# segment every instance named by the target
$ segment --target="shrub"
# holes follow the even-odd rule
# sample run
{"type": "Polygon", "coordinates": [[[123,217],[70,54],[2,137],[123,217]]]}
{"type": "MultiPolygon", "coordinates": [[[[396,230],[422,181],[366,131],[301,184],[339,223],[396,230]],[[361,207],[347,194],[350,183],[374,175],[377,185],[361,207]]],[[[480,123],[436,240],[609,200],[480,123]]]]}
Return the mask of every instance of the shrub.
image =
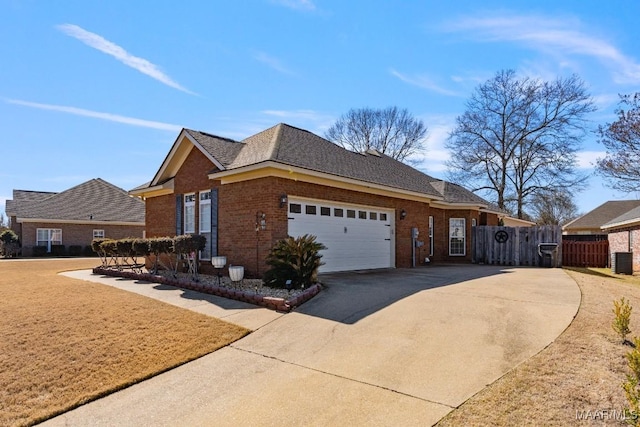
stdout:
{"type": "Polygon", "coordinates": [[[627,343],[626,336],[631,332],[629,328],[631,312],[632,312],[632,308],[629,303],[630,302],[623,297],[618,301],[614,300],[614,305],[613,312],[615,316],[614,320],[612,323],[612,327],[617,334],[621,337],[623,343],[627,343]]]}
{"type": "Polygon", "coordinates": [[[32,253],[34,257],[41,257],[46,255],[47,253],[47,246],[33,246],[33,248],[32,253]]]}
{"type": "Polygon", "coordinates": [[[77,257],[81,255],[82,253],[82,249],[83,249],[81,245],[70,245],[68,250],[68,254],[71,256],[77,257]]]}
{"type": "Polygon", "coordinates": [[[11,256],[16,254],[20,246],[19,238],[13,230],[7,229],[0,233],[0,255],[7,256],[11,256]]]}
{"type": "Polygon", "coordinates": [[[93,245],[88,245],[83,248],[82,255],[86,257],[94,257],[98,255],[97,252],[95,252],[92,246],[93,245]]]}
{"type": "Polygon", "coordinates": [[[117,256],[118,252],[118,248],[117,241],[112,239],[105,239],[100,242],[99,246],[101,252],[109,256],[117,256]]]}
{"type": "Polygon", "coordinates": [[[132,249],[134,254],[138,256],[144,256],[149,255],[149,241],[148,239],[144,239],[138,238],[140,239],[134,239],[132,243],[132,249]]]}
{"type": "Polygon", "coordinates": [[[122,239],[116,240],[116,250],[118,255],[122,257],[128,257],[132,255],[133,253],[133,239],[125,238],[126,239],[122,239]]]}
{"type": "Polygon", "coordinates": [[[204,236],[196,234],[189,235],[185,235],[177,236],[174,239],[174,249],[175,253],[179,254],[183,254],[187,255],[194,252],[197,253],[205,248],[206,244],[206,239],[204,236]]]}
{"type": "Polygon", "coordinates": [[[321,243],[316,242],[316,236],[307,234],[303,236],[295,238],[291,237],[278,241],[271,250],[267,258],[267,264],[272,267],[265,273],[263,279],[266,285],[272,287],[285,288],[287,280],[291,280],[291,288],[307,287],[316,282],[318,269],[322,265],[320,251],[327,248],[321,243]]]}
{"type": "Polygon", "coordinates": [[[640,424],[640,417],[637,416],[640,414],[640,391],[639,387],[640,381],[640,338],[635,337],[633,342],[635,346],[633,350],[626,354],[629,369],[631,373],[626,375],[627,379],[622,385],[629,405],[629,407],[625,408],[625,414],[627,417],[627,422],[632,425],[639,426],[640,424]]]}
{"type": "Polygon", "coordinates": [[[160,255],[164,253],[165,254],[169,254],[173,252],[174,244],[174,240],[169,237],[160,237],[148,239],[149,251],[154,257],[153,274],[157,274],[160,261],[160,255]]]}
{"type": "Polygon", "coordinates": [[[66,247],[63,245],[51,245],[51,255],[54,256],[65,256],[66,254],[66,247]]]}

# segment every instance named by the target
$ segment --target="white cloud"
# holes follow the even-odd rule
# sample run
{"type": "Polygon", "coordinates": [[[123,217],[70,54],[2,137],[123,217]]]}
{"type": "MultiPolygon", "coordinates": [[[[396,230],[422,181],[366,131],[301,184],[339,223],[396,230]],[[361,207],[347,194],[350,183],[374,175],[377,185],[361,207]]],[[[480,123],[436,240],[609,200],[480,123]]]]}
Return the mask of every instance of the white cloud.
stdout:
{"type": "Polygon", "coordinates": [[[445,149],[445,144],[449,136],[450,131],[455,127],[455,116],[443,115],[429,115],[420,117],[424,122],[428,128],[429,134],[426,142],[424,151],[411,157],[411,160],[416,162],[417,168],[437,177],[442,177],[447,168],[445,164],[450,157],[449,151],[445,149]]]}
{"type": "Polygon", "coordinates": [[[606,151],[583,151],[577,153],[578,168],[583,169],[591,169],[595,168],[597,158],[602,158],[606,156],[606,151]]]}
{"type": "Polygon", "coordinates": [[[160,122],[152,121],[117,115],[109,113],[98,112],[74,107],[45,104],[13,99],[5,99],[6,103],[45,110],[61,112],[76,115],[94,118],[126,124],[135,126],[144,127],[175,132],[181,130],[182,126],[160,122]]]}
{"type": "Polygon", "coordinates": [[[491,42],[505,41],[523,44],[533,49],[553,54],[582,55],[594,58],[611,68],[616,83],[640,83],[640,65],[632,58],[625,55],[617,48],[609,42],[586,33],[581,28],[581,23],[574,19],[554,19],[543,16],[534,16],[502,14],[489,17],[467,17],[446,24],[442,29],[452,32],[468,32],[473,39],[491,42]]]}
{"type": "Polygon", "coordinates": [[[128,66],[168,86],[179,90],[189,94],[196,95],[195,93],[187,89],[172,79],[162,71],[159,67],[147,60],[133,55],[129,53],[123,48],[97,34],[85,30],[77,25],[69,24],[64,24],[56,26],[59,30],[67,35],[76,39],[91,47],[109,55],[128,66]]]}
{"type": "Polygon", "coordinates": [[[254,59],[260,62],[281,73],[289,75],[295,74],[288,68],[278,59],[266,53],[262,52],[259,52],[254,55],[254,59]]]}
{"type": "Polygon", "coordinates": [[[272,3],[296,10],[311,11],[316,10],[316,6],[312,0],[271,0],[272,3]]]}
{"type": "Polygon", "coordinates": [[[409,84],[431,91],[441,94],[449,96],[460,96],[460,94],[442,87],[433,82],[431,78],[424,74],[412,76],[407,75],[399,72],[394,69],[390,69],[390,73],[402,81],[409,84]]]}

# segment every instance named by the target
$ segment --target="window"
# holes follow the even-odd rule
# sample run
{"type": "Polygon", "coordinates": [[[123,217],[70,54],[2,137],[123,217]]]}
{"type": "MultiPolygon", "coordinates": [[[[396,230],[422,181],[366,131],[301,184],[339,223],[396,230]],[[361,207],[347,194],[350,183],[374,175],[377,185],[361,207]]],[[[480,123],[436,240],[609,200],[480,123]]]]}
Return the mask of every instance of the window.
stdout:
{"type": "Polygon", "coordinates": [[[291,203],[289,207],[289,212],[292,213],[301,213],[302,211],[301,204],[291,203]]]}
{"type": "Polygon", "coordinates": [[[211,232],[211,191],[204,192],[200,192],[199,217],[199,229],[200,233],[207,233],[211,232]]]}
{"type": "Polygon", "coordinates": [[[463,256],[466,254],[465,235],[466,228],[465,225],[465,218],[450,218],[449,223],[449,255],[454,256],[463,256]]]}
{"type": "Polygon", "coordinates": [[[306,205],[305,208],[305,213],[308,215],[316,215],[316,206],[314,205],[306,205]]]}
{"type": "Polygon", "coordinates": [[[367,219],[367,212],[365,211],[359,211],[358,214],[359,219],[367,219]]]}
{"type": "Polygon", "coordinates": [[[355,218],[355,210],[347,210],[347,217],[350,218],[355,218]]]}
{"type": "Polygon", "coordinates": [[[38,228],[36,234],[36,246],[47,246],[47,252],[51,252],[51,245],[62,245],[62,229],[44,229],[38,228]]]}
{"type": "Polygon", "coordinates": [[[105,231],[101,229],[94,229],[93,232],[93,238],[95,239],[100,238],[104,238],[105,236],[105,231]]]}
{"type": "Polygon", "coordinates": [[[344,210],[340,208],[334,208],[334,216],[337,217],[343,217],[344,215],[344,210]]]}
{"type": "Polygon", "coordinates": [[[379,218],[382,221],[387,221],[387,214],[385,213],[380,213],[379,218]]]}
{"type": "Polygon", "coordinates": [[[377,213],[375,212],[370,212],[369,215],[369,219],[372,220],[377,220],[377,213]]]}
{"type": "Polygon", "coordinates": [[[321,216],[330,216],[331,209],[328,207],[321,207],[320,212],[321,216]]]}
{"type": "Polygon", "coordinates": [[[192,194],[186,194],[184,197],[184,234],[195,233],[195,201],[196,197],[194,193],[192,194]]]}

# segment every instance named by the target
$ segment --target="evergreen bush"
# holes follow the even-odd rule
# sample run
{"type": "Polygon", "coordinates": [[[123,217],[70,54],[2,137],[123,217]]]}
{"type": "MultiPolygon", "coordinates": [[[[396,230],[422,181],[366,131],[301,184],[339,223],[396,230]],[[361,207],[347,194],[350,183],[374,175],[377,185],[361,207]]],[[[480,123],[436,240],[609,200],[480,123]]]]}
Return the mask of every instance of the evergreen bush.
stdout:
{"type": "Polygon", "coordinates": [[[296,238],[290,237],[278,241],[271,250],[267,258],[267,264],[272,267],[264,274],[263,280],[267,286],[279,288],[301,288],[310,286],[317,281],[317,275],[319,267],[323,265],[319,251],[327,249],[322,243],[316,242],[316,236],[307,234],[296,238]],[[290,285],[286,285],[288,280],[291,280],[290,285]]]}
{"type": "Polygon", "coordinates": [[[612,327],[617,334],[621,337],[623,343],[627,343],[626,336],[631,332],[629,328],[631,312],[632,312],[632,308],[627,300],[623,297],[621,297],[620,301],[614,300],[614,305],[613,312],[615,317],[612,323],[612,327]]]}

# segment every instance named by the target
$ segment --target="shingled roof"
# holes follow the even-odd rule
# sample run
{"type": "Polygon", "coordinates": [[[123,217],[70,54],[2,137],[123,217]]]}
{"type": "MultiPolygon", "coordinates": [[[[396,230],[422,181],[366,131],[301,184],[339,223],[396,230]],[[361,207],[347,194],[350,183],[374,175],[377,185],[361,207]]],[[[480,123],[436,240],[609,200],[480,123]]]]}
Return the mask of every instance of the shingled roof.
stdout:
{"type": "Polygon", "coordinates": [[[59,193],[29,192],[21,190],[14,190],[14,199],[7,202],[7,213],[20,219],[35,219],[58,220],[85,221],[134,222],[145,223],[145,206],[143,201],[136,197],[132,197],[124,190],[99,178],[96,178],[59,193]]]}
{"type": "Polygon", "coordinates": [[[640,206],[639,206],[613,219],[602,225],[602,229],[609,229],[619,227],[629,226],[635,224],[640,223],[640,206]]]}
{"type": "Polygon", "coordinates": [[[573,230],[600,230],[602,226],[630,211],[640,206],[640,200],[622,200],[618,201],[608,201],[597,207],[591,211],[565,225],[562,229],[569,233],[573,230]]]}
{"type": "MultiPolygon", "coordinates": [[[[227,174],[231,171],[263,163],[271,162],[387,187],[418,193],[436,200],[441,200],[451,203],[468,203],[487,207],[498,212],[503,211],[461,186],[435,178],[375,150],[369,150],[363,153],[350,151],[308,131],[281,123],[240,141],[234,140],[190,129],[184,129],[183,132],[200,146],[210,158],[215,159],[224,169],[211,171],[214,177],[217,172],[227,174]]],[[[160,180],[166,180],[172,177],[157,174],[153,181],[131,190],[135,192],[161,184],[160,180]]],[[[176,145],[182,140],[178,137],[176,145]]],[[[165,164],[171,160],[167,157],[165,164]]]]}

